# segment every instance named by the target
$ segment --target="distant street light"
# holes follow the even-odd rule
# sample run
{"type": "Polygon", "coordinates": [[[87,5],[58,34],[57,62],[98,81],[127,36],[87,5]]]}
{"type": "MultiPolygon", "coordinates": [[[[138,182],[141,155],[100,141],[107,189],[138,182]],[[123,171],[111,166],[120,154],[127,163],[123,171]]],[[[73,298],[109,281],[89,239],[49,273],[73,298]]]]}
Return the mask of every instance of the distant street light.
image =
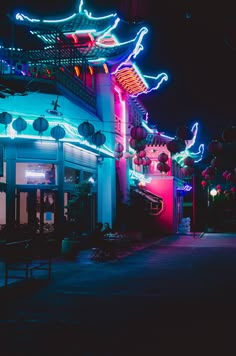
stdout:
{"type": "Polygon", "coordinates": [[[210,190],[210,194],[213,198],[214,201],[214,198],[217,194],[217,190],[214,188],[210,190]]]}

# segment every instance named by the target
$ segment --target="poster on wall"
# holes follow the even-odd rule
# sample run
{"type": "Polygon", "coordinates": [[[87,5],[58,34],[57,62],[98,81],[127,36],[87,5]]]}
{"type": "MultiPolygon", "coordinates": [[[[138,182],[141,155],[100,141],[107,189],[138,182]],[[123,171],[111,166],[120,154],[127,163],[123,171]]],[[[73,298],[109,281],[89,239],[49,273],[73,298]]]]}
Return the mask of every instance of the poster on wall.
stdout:
{"type": "Polygon", "coordinates": [[[3,177],[3,146],[4,145],[0,144],[0,177],[3,177]]]}

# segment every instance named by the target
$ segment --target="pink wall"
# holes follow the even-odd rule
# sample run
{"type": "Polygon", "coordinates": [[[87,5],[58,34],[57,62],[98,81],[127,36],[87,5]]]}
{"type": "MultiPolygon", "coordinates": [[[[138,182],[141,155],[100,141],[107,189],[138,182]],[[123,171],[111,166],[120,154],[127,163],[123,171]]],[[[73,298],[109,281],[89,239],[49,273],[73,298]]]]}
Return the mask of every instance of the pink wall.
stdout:
{"type": "Polygon", "coordinates": [[[173,177],[167,176],[152,176],[152,180],[150,183],[146,183],[145,188],[146,189],[162,198],[163,198],[164,208],[162,212],[158,215],[153,217],[156,223],[155,224],[158,230],[159,231],[166,234],[176,233],[176,221],[177,217],[175,213],[174,204],[174,183],[173,177]]]}

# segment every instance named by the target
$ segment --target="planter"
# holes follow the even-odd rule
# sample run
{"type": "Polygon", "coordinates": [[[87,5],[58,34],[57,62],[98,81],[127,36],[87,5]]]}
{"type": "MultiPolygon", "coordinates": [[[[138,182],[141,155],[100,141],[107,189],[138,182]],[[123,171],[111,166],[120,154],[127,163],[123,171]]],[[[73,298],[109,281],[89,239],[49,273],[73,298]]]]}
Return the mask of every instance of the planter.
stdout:
{"type": "Polygon", "coordinates": [[[78,240],[72,239],[68,237],[65,237],[62,241],[61,250],[62,256],[68,259],[75,259],[76,257],[79,253],[80,247],[80,243],[78,240]]]}

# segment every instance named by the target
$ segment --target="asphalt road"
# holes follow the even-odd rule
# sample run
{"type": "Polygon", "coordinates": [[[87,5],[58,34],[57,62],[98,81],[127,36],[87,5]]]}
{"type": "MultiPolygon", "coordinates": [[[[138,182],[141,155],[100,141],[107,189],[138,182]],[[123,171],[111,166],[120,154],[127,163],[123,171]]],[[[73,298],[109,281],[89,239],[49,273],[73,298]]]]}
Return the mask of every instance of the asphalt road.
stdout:
{"type": "Polygon", "coordinates": [[[176,236],[164,238],[142,250],[137,251],[117,261],[103,262],[91,261],[86,251],[82,252],[76,261],[66,261],[56,262],[53,268],[53,280],[48,284],[42,279],[30,285],[10,288],[7,294],[1,292],[0,329],[0,355],[31,355],[35,356],[52,355],[110,356],[127,355],[173,355],[173,351],[190,355],[215,355],[216,351],[220,355],[236,355],[234,344],[236,328],[236,290],[235,286],[236,262],[236,234],[222,234],[206,234],[202,236],[176,236]]]}

